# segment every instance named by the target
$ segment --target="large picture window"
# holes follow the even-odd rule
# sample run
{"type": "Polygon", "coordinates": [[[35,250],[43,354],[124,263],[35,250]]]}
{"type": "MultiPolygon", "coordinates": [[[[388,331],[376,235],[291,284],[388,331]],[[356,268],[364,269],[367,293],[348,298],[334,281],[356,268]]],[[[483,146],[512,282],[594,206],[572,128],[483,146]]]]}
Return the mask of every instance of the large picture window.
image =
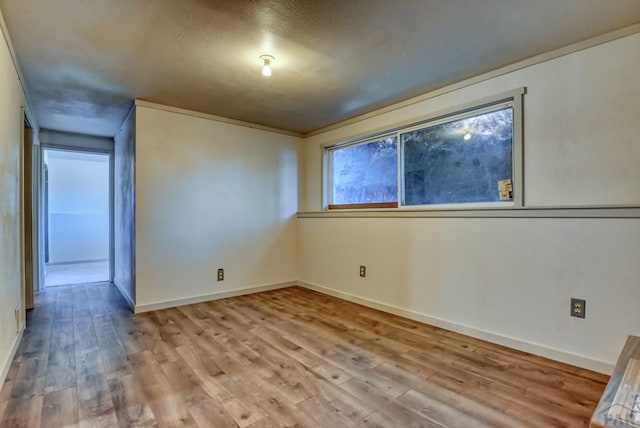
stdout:
{"type": "Polygon", "coordinates": [[[369,138],[328,147],[325,152],[326,192],[325,206],[329,209],[420,207],[428,208],[453,206],[460,207],[493,207],[518,206],[522,204],[522,126],[521,99],[523,89],[508,95],[461,108],[369,138]]]}

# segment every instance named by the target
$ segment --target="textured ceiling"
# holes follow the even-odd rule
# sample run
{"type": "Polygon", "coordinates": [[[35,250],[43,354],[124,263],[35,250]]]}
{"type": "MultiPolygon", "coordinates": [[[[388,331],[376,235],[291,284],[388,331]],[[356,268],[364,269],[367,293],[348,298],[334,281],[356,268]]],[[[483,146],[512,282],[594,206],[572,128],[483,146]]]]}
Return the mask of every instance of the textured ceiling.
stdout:
{"type": "Polygon", "coordinates": [[[640,22],[640,0],[315,0],[0,0],[2,10],[39,124],[44,128],[109,136],[114,135],[135,98],[304,133],[446,85],[557,48],[640,22]],[[276,56],[272,78],[261,77],[258,56],[264,52],[276,56]]]}

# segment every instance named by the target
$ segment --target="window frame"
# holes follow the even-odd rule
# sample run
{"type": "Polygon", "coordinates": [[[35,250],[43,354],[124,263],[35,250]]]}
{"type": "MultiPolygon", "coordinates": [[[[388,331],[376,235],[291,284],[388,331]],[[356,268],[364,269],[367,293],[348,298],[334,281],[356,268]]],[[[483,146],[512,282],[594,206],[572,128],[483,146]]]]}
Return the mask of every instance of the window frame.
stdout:
{"type": "MultiPolygon", "coordinates": [[[[407,205],[405,201],[405,151],[405,146],[402,136],[413,131],[417,131],[444,124],[458,121],[509,108],[513,109],[513,119],[512,128],[514,128],[515,118],[515,108],[513,100],[495,103],[460,113],[456,113],[414,126],[404,128],[397,133],[399,142],[398,154],[399,180],[399,204],[401,207],[421,209],[442,208],[451,209],[459,206],[472,208],[483,207],[487,205],[493,206],[508,207],[514,204],[515,200],[515,188],[513,199],[506,201],[463,202],[459,203],[439,204],[421,204],[407,205]]],[[[514,158],[514,150],[515,139],[512,134],[512,174],[515,175],[514,158]]],[[[516,180],[512,176],[512,183],[516,180]]]]}
{"type": "MultiPolygon", "coordinates": [[[[362,209],[381,209],[398,208],[400,205],[400,200],[396,197],[396,201],[383,201],[368,203],[333,204],[333,173],[332,175],[333,165],[331,152],[343,149],[369,144],[381,140],[389,138],[396,138],[396,151],[397,149],[396,159],[398,159],[399,149],[398,132],[389,132],[374,136],[325,147],[324,152],[324,163],[327,167],[327,177],[325,189],[327,198],[325,199],[326,203],[325,208],[327,210],[362,209]]],[[[401,187],[397,184],[397,188],[401,187]]]]}
{"type": "Polygon", "coordinates": [[[498,209],[524,208],[524,166],[523,162],[524,144],[523,125],[524,127],[523,100],[526,90],[525,86],[513,90],[433,113],[418,120],[408,121],[362,137],[322,146],[322,211],[349,210],[358,211],[362,209],[424,211],[498,209]],[[508,106],[513,107],[512,168],[513,200],[502,202],[485,202],[421,205],[404,205],[404,145],[400,136],[405,133],[501,109],[508,106]],[[332,196],[332,165],[330,165],[330,151],[359,144],[363,144],[396,135],[397,141],[398,183],[397,207],[378,207],[358,206],[367,204],[343,204],[337,208],[330,203],[332,196]]]}

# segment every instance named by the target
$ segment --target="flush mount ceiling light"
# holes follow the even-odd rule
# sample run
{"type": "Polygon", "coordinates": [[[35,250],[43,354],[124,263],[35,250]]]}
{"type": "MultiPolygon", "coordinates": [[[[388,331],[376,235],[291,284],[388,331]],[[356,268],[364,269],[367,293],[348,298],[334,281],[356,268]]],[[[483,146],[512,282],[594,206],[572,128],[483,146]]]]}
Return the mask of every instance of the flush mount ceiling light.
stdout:
{"type": "Polygon", "coordinates": [[[259,57],[263,64],[262,71],[262,75],[266,77],[272,76],[271,63],[276,60],[275,59],[272,55],[264,54],[259,57]]]}

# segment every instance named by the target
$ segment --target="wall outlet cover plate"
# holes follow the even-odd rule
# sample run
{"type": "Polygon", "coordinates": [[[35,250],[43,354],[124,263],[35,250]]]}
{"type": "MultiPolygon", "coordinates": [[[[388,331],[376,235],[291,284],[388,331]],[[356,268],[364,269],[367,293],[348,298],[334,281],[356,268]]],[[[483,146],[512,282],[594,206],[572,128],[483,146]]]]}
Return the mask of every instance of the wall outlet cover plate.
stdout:
{"type": "Polygon", "coordinates": [[[581,318],[585,318],[586,312],[586,300],[582,299],[575,298],[571,298],[571,302],[570,313],[571,316],[581,318]]]}

